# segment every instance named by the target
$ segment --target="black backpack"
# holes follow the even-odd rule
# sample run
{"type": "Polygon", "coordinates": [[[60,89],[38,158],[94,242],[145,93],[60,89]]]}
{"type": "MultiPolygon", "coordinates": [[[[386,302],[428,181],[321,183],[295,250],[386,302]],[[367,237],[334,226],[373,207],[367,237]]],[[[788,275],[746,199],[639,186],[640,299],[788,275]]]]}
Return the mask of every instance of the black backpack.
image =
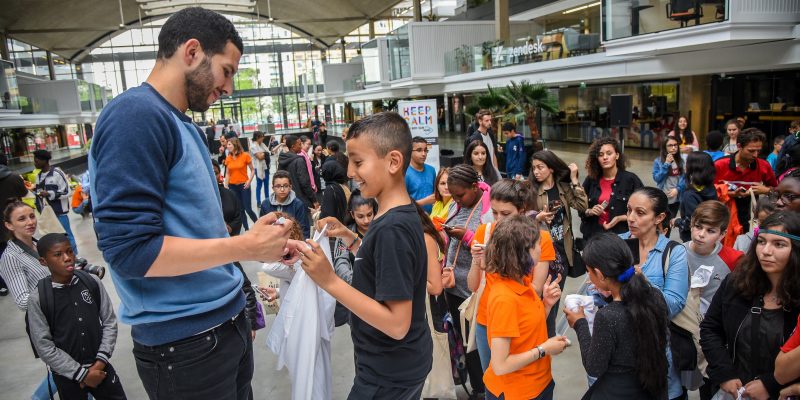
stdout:
{"type": "MultiPolygon", "coordinates": [[[[49,276],[40,280],[37,284],[37,288],[40,301],[40,306],[43,313],[52,332],[52,328],[54,324],[54,313],[55,307],[54,294],[52,284],[52,278],[49,276]]],[[[90,292],[99,313],[100,309],[100,289],[98,284],[88,273],[81,270],[74,270],[73,273],[77,277],[79,282],[83,284],[90,292]]],[[[26,311],[25,319],[26,327],[26,331],[28,335],[35,358],[40,358],[33,343],[30,333],[30,328],[28,320],[28,314],[26,311]]]]}

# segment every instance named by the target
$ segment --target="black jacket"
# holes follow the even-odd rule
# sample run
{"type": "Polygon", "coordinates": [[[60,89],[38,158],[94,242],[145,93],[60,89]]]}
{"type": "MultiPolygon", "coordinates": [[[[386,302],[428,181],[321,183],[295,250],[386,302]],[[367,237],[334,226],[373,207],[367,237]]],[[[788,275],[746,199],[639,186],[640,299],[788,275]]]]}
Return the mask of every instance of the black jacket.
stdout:
{"type": "MultiPolygon", "coordinates": [[[[482,133],[476,129],[475,129],[472,134],[467,136],[464,145],[464,156],[467,157],[466,152],[467,148],[471,142],[477,140],[483,142],[482,133]]],[[[493,151],[496,157],[497,147],[497,140],[496,136],[491,128],[489,128],[488,132],[487,132],[491,140],[492,144],[493,151]]]]}
{"type": "Polygon", "coordinates": [[[316,201],[315,194],[311,186],[311,178],[309,175],[307,166],[303,157],[290,151],[279,154],[278,169],[287,171],[291,178],[292,189],[300,200],[310,209],[316,201]]]}
{"type": "MultiPolygon", "coordinates": [[[[221,203],[223,213],[223,217],[226,224],[231,227],[231,236],[235,236],[239,234],[242,224],[241,211],[242,207],[237,195],[230,190],[221,185],[219,186],[221,203]]],[[[239,262],[232,263],[240,270],[244,279],[242,289],[246,297],[246,315],[253,325],[256,318],[257,309],[256,302],[257,301],[255,292],[249,279],[239,262]]]]}
{"type": "MultiPolygon", "coordinates": [[[[689,184],[682,194],[680,200],[680,210],[681,218],[674,223],[682,233],[690,232],[690,224],[692,215],[699,204],[708,200],[717,200],[716,188],[712,185],[706,186],[699,192],[690,185],[689,184]]],[[[677,216],[670,216],[673,218],[677,216]]]]}
{"type": "Polygon", "coordinates": [[[337,161],[333,159],[329,159],[323,164],[321,173],[322,177],[326,182],[326,188],[323,194],[323,198],[321,208],[320,218],[324,218],[330,216],[334,216],[340,221],[344,223],[347,216],[347,206],[348,200],[345,192],[342,186],[347,184],[348,180],[346,172],[337,161]]]}
{"type": "MultiPolygon", "coordinates": [[[[742,379],[741,374],[734,365],[736,348],[735,344],[740,327],[753,306],[753,301],[742,296],[735,287],[730,274],[721,284],[714,297],[700,326],[700,345],[708,362],[707,373],[710,379],[717,385],[732,379],[742,379]]],[[[769,362],[772,367],[769,371],[764,371],[758,376],[773,399],[778,399],[781,386],[774,378],[774,362],[769,362]]],[[[784,309],[784,338],[788,339],[796,325],[800,307],[784,309]]]]}
{"type": "MultiPolygon", "coordinates": [[[[611,198],[607,207],[609,214],[609,219],[626,214],[627,210],[627,202],[632,193],[643,186],[639,177],[632,173],[627,171],[618,171],[614,182],[612,186],[612,191],[611,198]]],[[[603,227],[599,223],[599,217],[595,216],[586,216],[585,212],[580,214],[582,219],[581,226],[581,231],[585,240],[587,240],[595,234],[604,232],[603,227]]],[[[582,185],[587,195],[588,201],[588,206],[587,210],[600,203],[598,200],[601,194],[599,179],[586,177],[582,185]]],[[[618,234],[627,232],[629,230],[627,222],[623,221],[614,226],[611,231],[618,234]]]]}

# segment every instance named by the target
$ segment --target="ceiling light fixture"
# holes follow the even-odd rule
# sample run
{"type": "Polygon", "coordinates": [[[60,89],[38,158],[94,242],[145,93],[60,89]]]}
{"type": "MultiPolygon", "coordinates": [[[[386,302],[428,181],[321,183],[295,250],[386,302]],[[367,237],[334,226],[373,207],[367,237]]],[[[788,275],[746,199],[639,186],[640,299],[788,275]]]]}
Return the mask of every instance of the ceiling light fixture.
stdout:
{"type": "Polygon", "coordinates": [[[598,6],[602,3],[600,2],[594,2],[596,3],[592,3],[582,6],[578,7],[568,10],[565,11],[561,14],[568,14],[587,9],[593,7],[598,6]]]}

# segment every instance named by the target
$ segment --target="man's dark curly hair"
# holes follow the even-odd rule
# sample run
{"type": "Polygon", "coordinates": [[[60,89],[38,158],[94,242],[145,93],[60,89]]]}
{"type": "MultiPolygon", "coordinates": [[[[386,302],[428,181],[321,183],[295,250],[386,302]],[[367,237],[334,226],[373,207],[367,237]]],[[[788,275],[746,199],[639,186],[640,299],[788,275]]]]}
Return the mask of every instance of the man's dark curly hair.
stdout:
{"type": "Polygon", "coordinates": [[[164,24],[158,36],[158,47],[157,59],[166,59],[172,57],[179,46],[191,39],[197,39],[202,47],[203,52],[209,57],[222,53],[228,42],[233,43],[239,51],[243,53],[243,42],[232,22],[220,14],[215,12],[198,7],[190,7],[173,14],[164,24]]]}

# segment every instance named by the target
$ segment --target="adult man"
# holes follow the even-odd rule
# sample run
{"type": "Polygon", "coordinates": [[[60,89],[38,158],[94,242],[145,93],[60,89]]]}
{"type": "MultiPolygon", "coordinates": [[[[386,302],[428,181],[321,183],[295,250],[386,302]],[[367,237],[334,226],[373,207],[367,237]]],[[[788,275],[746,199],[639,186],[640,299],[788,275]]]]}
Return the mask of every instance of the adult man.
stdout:
{"type": "Polygon", "coordinates": [[[293,187],[298,198],[303,201],[308,208],[318,208],[319,206],[311,183],[313,178],[309,173],[309,169],[304,158],[300,154],[302,150],[302,144],[299,138],[293,135],[286,135],[285,143],[289,151],[280,154],[278,164],[278,169],[287,171],[289,173],[293,187]]]}
{"type": "Polygon", "coordinates": [[[766,134],[755,128],[749,128],[742,131],[737,138],[737,152],[715,161],[716,174],[715,183],[725,183],[729,182],[737,186],[737,190],[731,191],[731,196],[735,198],[738,218],[745,232],[749,231],[749,224],[751,208],[751,197],[748,189],[753,191],[757,195],[766,195],[778,184],[770,164],[765,160],[757,158],[766,140],[766,134]]]}
{"type": "Polygon", "coordinates": [[[505,166],[505,170],[508,178],[517,179],[522,179],[525,174],[526,162],[526,153],[524,144],[524,140],[521,135],[517,134],[514,123],[508,122],[503,124],[502,131],[506,137],[505,154],[506,159],[505,166]]]}
{"type": "MultiPolygon", "coordinates": [[[[497,159],[496,154],[497,148],[496,138],[492,129],[492,115],[489,110],[481,109],[476,116],[476,120],[478,123],[478,129],[470,136],[469,136],[465,142],[465,149],[473,140],[480,140],[484,142],[489,149],[490,154],[494,168],[498,169],[497,159]]],[[[464,154],[466,158],[468,155],[464,154]]]]}
{"type": "Polygon", "coordinates": [[[50,167],[50,162],[52,155],[48,150],[34,150],[34,164],[35,168],[40,170],[35,187],[35,192],[38,197],[37,203],[37,208],[41,212],[45,201],[51,206],[60,223],[64,229],[68,237],[75,254],[78,255],[78,249],[71,228],[68,215],[70,199],[68,195],[70,190],[69,182],[65,173],[59,167],[50,167]]]}
{"type": "Polygon", "coordinates": [[[186,114],[187,109],[202,113],[220,97],[231,93],[243,45],[232,23],[219,14],[199,8],[187,8],[176,13],[165,22],[160,33],[156,64],[145,83],[118,96],[104,110],[98,121],[89,159],[98,246],[109,265],[121,302],[119,319],[132,326],[133,350],[139,375],[150,399],[250,399],[253,368],[251,329],[244,312],[243,276],[231,262],[239,260],[276,261],[285,253],[296,254],[297,242],[287,242],[291,222],[277,226],[274,214],[263,217],[244,235],[228,237],[221,209],[217,184],[202,133],[186,114]],[[135,135],[141,140],[129,140],[130,135],[135,135]]]}
{"type": "Polygon", "coordinates": [[[213,119],[210,119],[205,130],[206,138],[208,149],[210,154],[214,154],[213,144],[215,137],[215,125],[213,119]]]}

